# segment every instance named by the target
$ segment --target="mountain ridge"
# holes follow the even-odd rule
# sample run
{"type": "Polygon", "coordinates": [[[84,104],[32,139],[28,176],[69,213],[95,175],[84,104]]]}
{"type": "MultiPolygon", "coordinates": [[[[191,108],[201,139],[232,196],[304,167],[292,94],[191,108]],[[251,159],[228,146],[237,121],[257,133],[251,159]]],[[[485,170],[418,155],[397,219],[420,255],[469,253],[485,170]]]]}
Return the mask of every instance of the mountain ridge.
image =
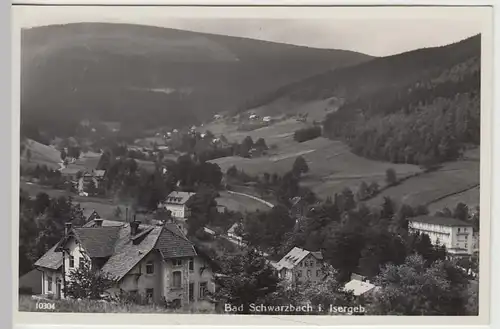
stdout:
{"type": "Polygon", "coordinates": [[[76,23],[25,29],[22,33],[21,119],[23,123],[35,125],[45,130],[52,130],[56,133],[68,134],[72,130],[64,126],[74,127],[79,119],[87,119],[123,121],[132,125],[140,124],[149,127],[161,124],[175,126],[190,124],[207,118],[216,112],[231,110],[238,107],[248,99],[265,92],[323,71],[328,68],[356,64],[362,61],[371,60],[370,56],[350,51],[317,49],[250,39],[139,25],[99,23],[76,23]],[[56,119],[65,122],[58,126],[56,119]],[[170,92],[158,92],[158,90],[170,90],[170,92]]]}

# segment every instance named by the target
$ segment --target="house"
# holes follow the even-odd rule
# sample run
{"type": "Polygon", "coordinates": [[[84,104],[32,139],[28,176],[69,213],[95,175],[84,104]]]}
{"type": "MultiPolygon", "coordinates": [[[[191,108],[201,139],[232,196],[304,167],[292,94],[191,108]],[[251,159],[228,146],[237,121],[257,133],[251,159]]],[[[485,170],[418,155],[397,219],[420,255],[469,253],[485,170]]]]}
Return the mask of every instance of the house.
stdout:
{"type": "Polygon", "coordinates": [[[356,278],[351,278],[351,281],[348,282],[344,285],[343,290],[347,292],[352,292],[353,295],[357,297],[366,297],[371,294],[377,291],[378,287],[370,282],[369,280],[356,278]]]}
{"type": "Polygon", "coordinates": [[[174,191],[174,192],[170,193],[164,201],[160,203],[159,207],[171,211],[173,217],[180,219],[186,219],[190,216],[190,211],[186,204],[189,199],[195,195],[195,193],[174,191]]]}
{"type": "Polygon", "coordinates": [[[235,223],[228,229],[227,233],[227,237],[228,235],[229,239],[236,243],[236,244],[241,245],[243,244],[243,239],[240,235],[236,234],[236,231],[239,225],[239,223],[235,223]]]}
{"type": "Polygon", "coordinates": [[[211,260],[197,250],[192,242],[190,242],[175,223],[164,223],[160,225],[148,225],[135,221],[129,223],[99,219],[95,219],[81,227],[72,228],[68,223],[64,237],[35,263],[36,268],[42,271],[42,295],[51,295],[56,298],[65,298],[63,290],[64,282],[71,280],[70,272],[87,264],[90,268],[104,272],[117,279],[117,284],[106,292],[113,296],[125,292],[142,296],[150,302],[159,303],[165,301],[170,304],[183,305],[194,303],[207,303],[207,292],[215,290],[212,278],[211,260]]]}
{"type": "Polygon", "coordinates": [[[275,267],[278,272],[278,276],[283,279],[291,281],[293,283],[303,283],[307,281],[318,282],[324,278],[323,267],[323,256],[321,251],[313,252],[296,247],[295,247],[277,263],[276,262],[275,267]]]}
{"type": "Polygon", "coordinates": [[[271,122],[271,117],[270,116],[266,116],[262,118],[263,122],[271,122]]]}
{"type": "Polygon", "coordinates": [[[216,208],[219,214],[220,213],[226,213],[227,211],[227,207],[223,205],[217,205],[216,208]]]}
{"type": "Polygon", "coordinates": [[[64,178],[69,181],[77,181],[79,173],[81,170],[81,168],[77,167],[66,167],[60,169],[61,175],[64,178]]]}
{"type": "Polygon", "coordinates": [[[99,186],[103,180],[105,175],[106,170],[92,170],[91,172],[85,171],[78,180],[77,187],[77,191],[78,189],[79,193],[85,192],[89,192],[91,184],[92,185],[96,188],[99,188],[99,186]]]}
{"type": "Polygon", "coordinates": [[[427,234],[434,245],[444,245],[446,248],[448,253],[452,255],[471,255],[473,252],[473,229],[472,224],[454,218],[431,216],[425,215],[414,217],[409,219],[408,224],[409,232],[418,232],[427,234]]]}

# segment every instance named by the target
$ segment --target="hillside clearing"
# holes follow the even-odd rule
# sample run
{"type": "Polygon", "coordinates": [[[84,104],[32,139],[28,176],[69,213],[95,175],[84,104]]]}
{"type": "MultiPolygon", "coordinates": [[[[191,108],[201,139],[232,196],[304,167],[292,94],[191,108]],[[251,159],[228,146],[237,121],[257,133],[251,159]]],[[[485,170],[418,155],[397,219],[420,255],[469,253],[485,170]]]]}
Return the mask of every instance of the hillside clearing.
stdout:
{"type": "Polygon", "coordinates": [[[25,146],[25,149],[21,155],[20,160],[21,165],[30,167],[38,165],[42,166],[44,165],[51,169],[56,169],[60,168],[60,164],[62,161],[59,151],[53,147],[45,145],[30,139],[25,140],[20,142],[25,146]],[[30,153],[30,156],[28,156],[28,149],[30,153]]]}
{"type": "Polygon", "coordinates": [[[231,194],[226,191],[219,192],[220,196],[216,200],[218,204],[227,207],[229,210],[243,213],[247,211],[251,212],[259,210],[260,211],[264,211],[269,210],[269,207],[264,204],[263,203],[248,197],[241,195],[235,194],[231,194]]]}

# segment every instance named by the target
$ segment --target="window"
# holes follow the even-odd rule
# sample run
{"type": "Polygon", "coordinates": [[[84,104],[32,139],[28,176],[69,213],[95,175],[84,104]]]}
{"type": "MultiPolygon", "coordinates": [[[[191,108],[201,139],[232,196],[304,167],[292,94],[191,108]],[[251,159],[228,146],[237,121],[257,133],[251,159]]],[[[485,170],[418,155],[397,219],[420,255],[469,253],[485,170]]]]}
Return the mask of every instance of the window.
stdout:
{"type": "Polygon", "coordinates": [[[172,262],[173,262],[173,266],[181,266],[182,264],[182,260],[180,259],[173,259],[172,262]]]}
{"type": "Polygon", "coordinates": [[[48,276],[47,281],[47,290],[48,292],[52,292],[52,287],[53,281],[52,276],[48,276]]]}
{"type": "Polygon", "coordinates": [[[201,299],[205,297],[208,290],[207,289],[207,282],[200,282],[199,287],[199,299],[201,299]]]}
{"type": "Polygon", "coordinates": [[[84,268],[85,264],[85,259],[82,257],[80,257],[79,260],[79,268],[82,269],[84,268]]]}
{"type": "Polygon", "coordinates": [[[194,283],[189,283],[189,290],[188,292],[189,296],[189,300],[192,301],[194,300],[194,283]]]}
{"type": "Polygon", "coordinates": [[[301,271],[297,271],[296,274],[296,275],[299,279],[302,275],[302,272],[301,271]]]}
{"type": "Polygon", "coordinates": [[[154,263],[151,261],[150,261],[146,263],[146,273],[149,274],[153,274],[154,272],[154,263]]]}
{"type": "Polygon", "coordinates": [[[147,288],[146,291],[146,298],[149,302],[150,300],[152,301],[154,297],[154,289],[152,288],[147,288]]]}
{"type": "Polygon", "coordinates": [[[181,276],[181,272],[179,271],[174,271],[173,274],[173,287],[176,288],[180,288],[181,286],[182,280],[181,276]]]}
{"type": "Polygon", "coordinates": [[[307,278],[310,278],[311,276],[311,270],[307,270],[307,278]]]}
{"type": "Polygon", "coordinates": [[[460,233],[460,228],[458,228],[458,233],[460,233]]]}
{"type": "Polygon", "coordinates": [[[74,256],[70,255],[69,258],[69,268],[74,268],[74,256]]]}
{"type": "Polygon", "coordinates": [[[316,270],[316,275],[318,278],[321,274],[321,270],[316,270]]]}
{"type": "Polygon", "coordinates": [[[465,244],[465,248],[467,248],[468,247],[466,242],[465,244]]]}
{"type": "Polygon", "coordinates": [[[189,260],[189,269],[190,271],[194,271],[194,260],[195,259],[191,258],[189,260]]]}

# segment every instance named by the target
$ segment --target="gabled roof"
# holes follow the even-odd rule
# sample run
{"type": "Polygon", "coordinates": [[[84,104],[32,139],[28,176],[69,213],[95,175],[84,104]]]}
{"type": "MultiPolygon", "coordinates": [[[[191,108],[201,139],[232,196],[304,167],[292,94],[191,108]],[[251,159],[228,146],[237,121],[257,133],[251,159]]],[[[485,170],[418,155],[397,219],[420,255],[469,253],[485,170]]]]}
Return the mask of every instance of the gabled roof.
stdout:
{"type": "Polygon", "coordinates": [[[62,265],[62,254],[58,252],[55,252],[55,248],[59,245],[57,244],[50,249],[39,259],[35,262],[34,266],[37,267],[48,268],[46,269],[56,270],[60,269],[62,265]]]}
{"type": "Polygon", "coordinates": [[[189,257],[196,256],[197,254],[193,243],[187,239],[181,230],[174,224],[170,223],[166,223],[155,245],[155,249],[159,250],[164,259],[184,257],[189,257]]]}
{"type": "Polygon", "coordinates": [[[424,216],[419,216],[411,218],[408,218],[409,222],[416,222],[432,224],[446,226],[472,227],[472,224],[458,219],[445,217],[422,215],[424,216]]]}
{"type": "Polygon", "coordinates": [[[109,257],[114,253],[115,245],[121,228],[114,226],[107,226],[105,227],[88,227],[76,228],[72,230],[75,237],[81,244],[88,255],[92,258],[96,257],[97,258],[109,257]]]}
{"type": "MultiPolygon", "coordinates": [[[[167,223],[163,226],[140,224],[138,228],[138,233],[131,237],[130,223],[107,220],[103,220],[100,227],[93,220],[86,223],[83,227],[71,229],[68,237],[73,237],[79,241],[86,253],[91,257],[108,258],[101,270],[120,280],[149,253],[158,251],[164,259],[183,257],[191,257],[197,255],[194,245],[174,223],[167,223]]],[[[62,253],[56,251],[56,247],[64,244],[68,238],[61,240],[36,262],[34,266],[57,270],[62,266],[62,253]]]]}
{"type": "Polygon", "coordinates": [[[294,247],[291,251],[280,260],[275,266],[279,271],[283,268],[292,269],[297,265],[306,257],[311,254],[314,257],[319,260],[323,259],[322,253],[320,251],[316,252],[312,252],[296,247],[294,247]]]}
{"type": "Polygon", "coordinates": [[[83,212],[83,215],[86,221],[89,221],[100,217],[99,215],[94,209],[84,208],[82,212],[83,212]]]}
{"type": "Polygon", "coordinates": [[[105,175],[106,171],[104,170],[94,170],[94,176],[99,177],[103,177],[105,175]]]}
{"type": "Polygon", "coordinates": [[[355,296],[359,296],[364,294],[376,288],[377,287],[373,284],[355,279],[354,279],[346,283],[344,287],[344,291],[351,291],[355,296]]]}
{"type": "Polygon", "coordinates": [[[183,205],[196,193],[175,191],[170,193],[167,197],[164,203],[171,204],[183,205]]]}

